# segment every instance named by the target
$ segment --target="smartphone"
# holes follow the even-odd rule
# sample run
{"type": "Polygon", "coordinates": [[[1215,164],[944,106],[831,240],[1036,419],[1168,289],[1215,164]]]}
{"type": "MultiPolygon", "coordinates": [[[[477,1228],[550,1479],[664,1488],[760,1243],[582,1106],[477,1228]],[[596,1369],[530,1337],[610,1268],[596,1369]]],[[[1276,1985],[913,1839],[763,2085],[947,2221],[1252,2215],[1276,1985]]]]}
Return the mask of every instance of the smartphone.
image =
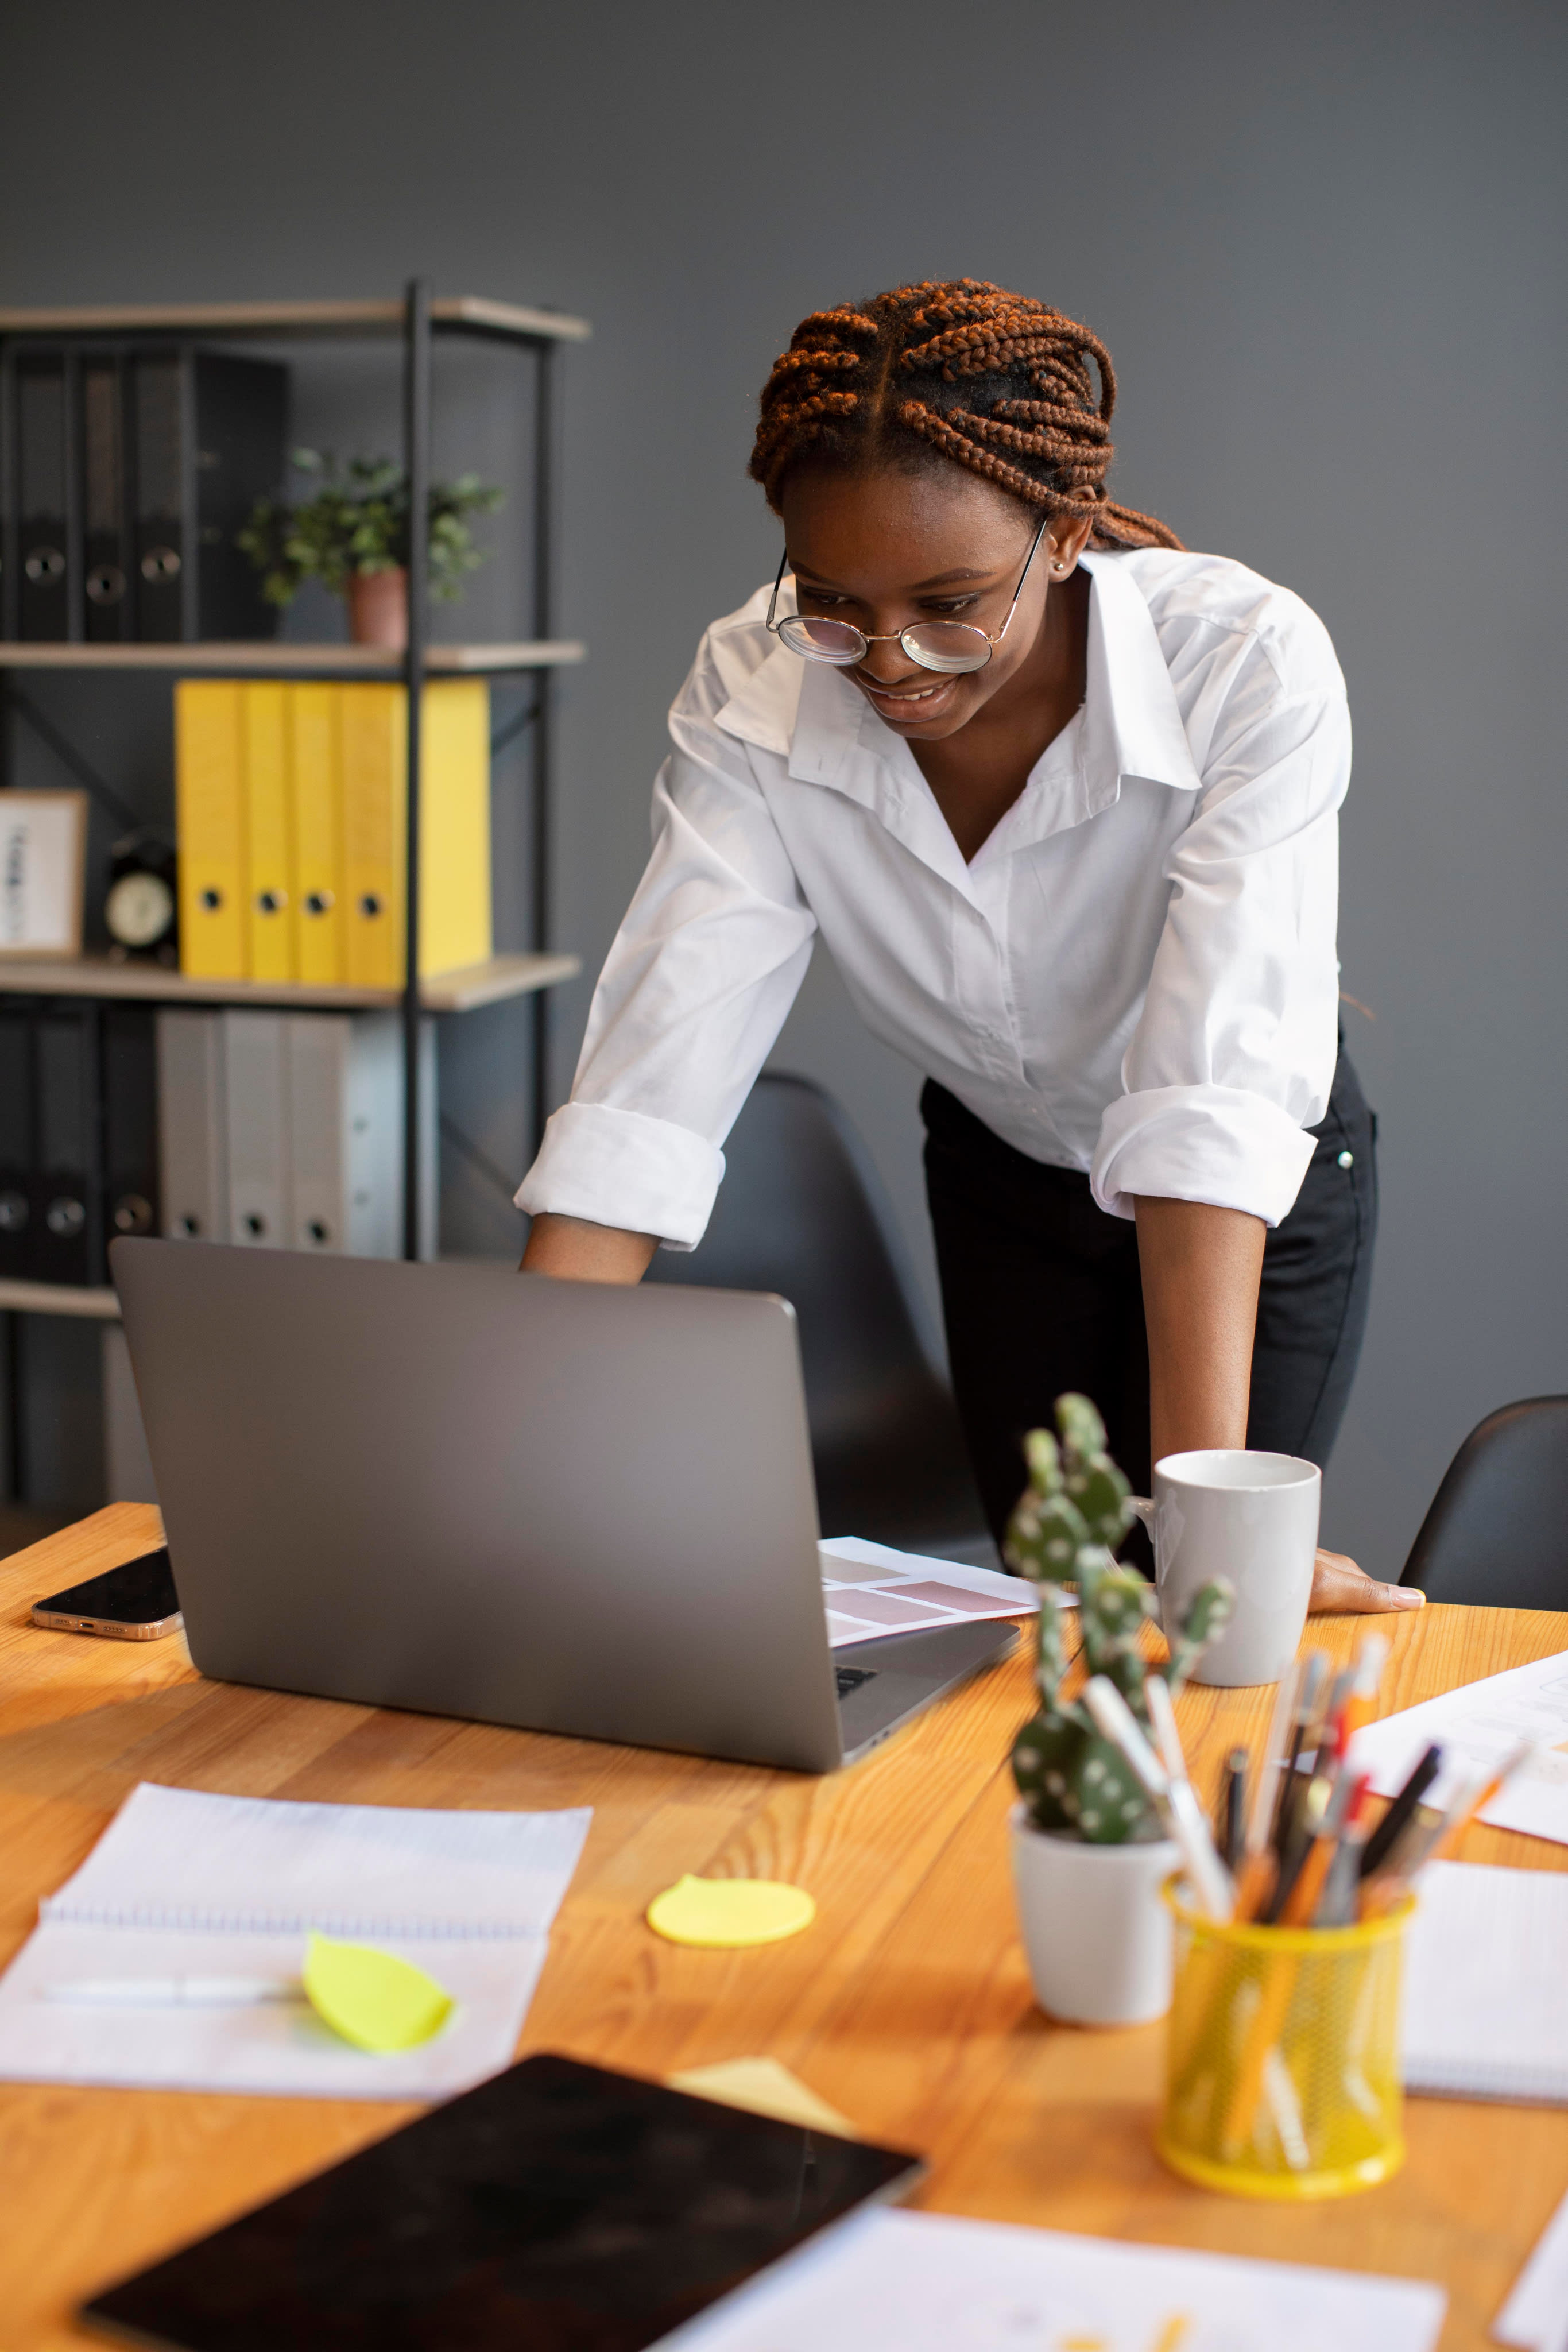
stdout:
{"type": "Polygon", "coordinates": [[[35,1602],[31,1613],[33,1622],[47,1628],[129,1640],[156,1640],[178,1631],[183,1624],[167,1549],[162,1548],[35,1602]]]}

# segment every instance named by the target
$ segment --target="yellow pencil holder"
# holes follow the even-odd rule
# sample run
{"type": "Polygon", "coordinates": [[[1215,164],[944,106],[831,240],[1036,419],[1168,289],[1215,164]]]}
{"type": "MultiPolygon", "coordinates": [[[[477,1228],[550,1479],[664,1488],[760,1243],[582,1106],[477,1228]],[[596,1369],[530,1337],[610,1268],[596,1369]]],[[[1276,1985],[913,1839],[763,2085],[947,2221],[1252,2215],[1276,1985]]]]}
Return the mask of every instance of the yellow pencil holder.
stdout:
{"type": "Polygon", "coordinates": [[[1409,1896],[1381,1917],[1337,1929],[1289,1928],[1212,1922],[1192,1908],[1185,1887],[1172,1879],[1162,1892],[1175,1922],[1175,1988],[1168,2028],[1166,2091],[1156,2145],[1163,2159],[1185,2178],[1224,2193],[1286,2200],[1315,2200],[1358,2191],[1388,2179],[1405,2160],[1398,2016],[1403,1936],[1414,1903],[1409,1896]]]}

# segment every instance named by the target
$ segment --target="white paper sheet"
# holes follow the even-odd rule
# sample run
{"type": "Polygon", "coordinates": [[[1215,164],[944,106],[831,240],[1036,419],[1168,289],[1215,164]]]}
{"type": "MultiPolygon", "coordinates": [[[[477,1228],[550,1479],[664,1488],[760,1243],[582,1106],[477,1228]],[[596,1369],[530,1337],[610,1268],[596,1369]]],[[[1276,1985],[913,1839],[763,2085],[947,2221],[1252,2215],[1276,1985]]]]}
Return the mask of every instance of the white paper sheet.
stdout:
{"type": "Polygon", "coordinates": [[[1437,1863],[1420,1874],[1416,1908],[1407,1933],[1402,2010],[1404,2079],[1409,2090],[1542,2103],[1568,2103],[1568,2005],[1563,1997],[1564,1964],[1568,1958],[1568,1873],[1437,1863]]]}
{"type": "Polygon", "coordinates": [[[883,2346],[903,2352],[1433,2352],[1442,2326],[1447,2296],[1437,2285],[1093,2239],[929,2214],[874,2210],[851,2220],[668,2340],[684,2352],[865,2352],[883,2346]]]}
{"type": "Polygon", "coordinates": [[[998,1571],[904,1552],[868,1539],[846,1537],[828,1540],[820,1545],[831,1647],[935,1626],[1039,1613],[1039,1591],[1030,1582],[998,1571]]]}
{"type": "Polygon", "coordinates": [[[1483,1822],[1568,1843],[1568,1653],[1563,1653],[1465,1685],[1372,1725],[1356,1735],[1354,1753],[1358,1768],[1371,1772],[1376,1792],[1391,1796],[1400,1788],[1428,1743],[1441,1743],[1444,1767],[1427,1801],[1442,1805],[1483,1767],[1500,1762],[1526,1738],[1540,1742],[1540,1751],[1480,1813],[1483,1822]]]}
{"type": "Polygon", "coordinates": [[[40,1906],[41,1924],[0,1980],[0,2078],[323,2096],[402,2099],[455,2095],[508,2064],[547,1952],[549,1929],[575,1868],[592,1814],[587,1809],[533,1814],[330,1806],[232,1798],[141,1784],[74,1877],[40,1906]],[[43,1997],[47,1985],[142,1976],[298,1976],[310,1927],[402,1954],[436,1978],[457,2001],[455,2016],[433,2041],[407,2053],[371,2055],[341,2042],[302,2004],[201,2010],[172,2007],[99,2008],[55,2003],[43,1997]]]}
{"type": "Polygon", "coordinates": [[[1542,2235],[1490,2330],[1495,2339],[1521,2352],[1568,2352],[1568,2197],[1564,2197],[1542,2235]]]}

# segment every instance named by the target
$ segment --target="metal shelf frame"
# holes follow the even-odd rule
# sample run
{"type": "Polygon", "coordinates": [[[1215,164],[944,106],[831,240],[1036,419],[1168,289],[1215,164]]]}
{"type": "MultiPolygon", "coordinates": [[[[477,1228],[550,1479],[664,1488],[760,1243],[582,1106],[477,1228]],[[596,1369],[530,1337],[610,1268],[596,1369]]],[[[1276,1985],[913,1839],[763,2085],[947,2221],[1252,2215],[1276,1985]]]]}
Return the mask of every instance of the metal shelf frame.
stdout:
{"type": "MultiPolygon", "coordinates": [[[[531,1129],[536,1149],[548,1114],[548,992],[577,971],[577,959],[551,954],[552,673],[585,656],[580,643],[552,637],[557,352],[591,335],[589,322],[567,314],[470,297],[435,298],[427,280],[416,277],[400,299],[0,310],[0,347],[34,339],[69,342],[123,337],[277,341],[385,337],[402,343],[402,452],[413,519],[425,514],[432,475],[434,344],[450,336],[509,346],[534,366],[530,576],[532,638],[505,644],[454,646],[431,644],[427,536],[411,530],[407,650],[275,644],[92,646],[83,644],[0,643],[0,786],[9,780],[9,675],[26,669],[214,671],[250,675],[401,677],[407,692],[406,929],[403,982],[399,995],[404,1049],[404,1256],[417,1258],[420,1226],[420,1025],[443,983],[418,977],[421,726],[423,688],[431,675],[533,673],[533,698],[526,717],[531,736],[531,955],[494,959],[443,1009],[455,1011],[526,992],[532,997],[531,1129]]],[[[20,1315],[47,1307],[49,1286],[12,1285],[0,1297],[9,1338],[13,1488],[21,1473],[20,1315]]],[[[104,996],[128,992],[105,971],[104,996]]],[[[102,1303],[75,1310],[101,1316],[102,1303]]]]}
{"type": "MultiPolygon", "coordinates": [[[[148,645],[0,642],[0,762],[4,761],[9,720],[7,687],[12,671],[84,670],[400,678],[407,688],[407,922],[402,1005],[405,1053],[405,1255],[416,1255],[419,1224],[419,1015],[432,991],[418,979],[421,713],[424,683],[433,675],[531,675],[531,948],[535,958],[549,958],[551,922],[552,672],[585,657],[581,643],[552,637],[555,356],[559,345],[587,339],[589,322],[568,314],[470,296],[436,297],[423,278],[409,281],[402,299],[0,309],[0,345],[38,340],[84,343],[109,337],[289,340],[383,337],[402,342],[403,461],[409,480],[411,514],[423,515],[432,477],[434,343],[450,336],[509,346],[535,367],[530,573],[533,637],[492,645],[434,645],[431,641],[427,543],[421,530],[410,535],[408,650],[278,643],[148,645]]],[[[567,974],[559,971],[533,983],[531,1131],[536,1147],[548,1113],[548,989],[567,974]]],[[[493,1001],[505,988],[469,1001],[493,1001]]]]}

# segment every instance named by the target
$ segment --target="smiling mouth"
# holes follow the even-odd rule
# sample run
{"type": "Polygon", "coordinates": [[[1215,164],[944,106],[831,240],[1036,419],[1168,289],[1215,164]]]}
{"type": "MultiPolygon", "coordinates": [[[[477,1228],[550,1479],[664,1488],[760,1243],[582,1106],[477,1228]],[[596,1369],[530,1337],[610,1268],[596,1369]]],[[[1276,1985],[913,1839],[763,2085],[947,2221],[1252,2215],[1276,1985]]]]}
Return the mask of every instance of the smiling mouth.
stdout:
{"type": "Polygon", "coordinates": [[[923,689],[882,689],[864,678],[859,681],[863,690],[880,710],[888,715],[913,718],[930,709],[932,706],[951,692],[957,681],[949,677],[923,689]]]}

